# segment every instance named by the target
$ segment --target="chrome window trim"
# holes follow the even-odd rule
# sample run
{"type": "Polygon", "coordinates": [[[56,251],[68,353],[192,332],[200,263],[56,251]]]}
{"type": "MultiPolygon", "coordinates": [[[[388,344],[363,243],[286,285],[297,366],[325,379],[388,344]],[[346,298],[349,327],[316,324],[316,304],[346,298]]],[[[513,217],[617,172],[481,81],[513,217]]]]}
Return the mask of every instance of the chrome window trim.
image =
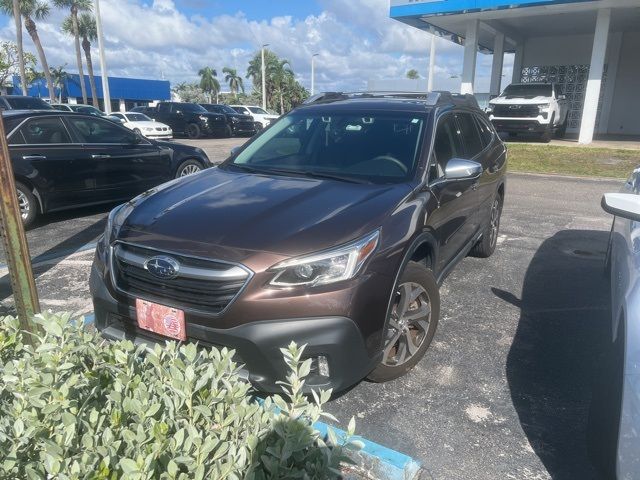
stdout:
{"type": "MultiPolygon", "coordinates": [[[[18,144],[14,144],[8,143],[8,146],[24,147],[37,146],[75,145],[79,144],[73,141],[73,137],[66,124],[60,115],[43,115],[41,116],[29,116],[24,119],[6,135],[8,142],[10,142],[10,138],[12,135],[29,121],[44,118],[56,118],[60,121],[68,135],[71,141],[66,143],[52,143],[36,144],[30,143],[18,144]]],[[[23,133],[24,140],[27,140],[23,133]]]]}

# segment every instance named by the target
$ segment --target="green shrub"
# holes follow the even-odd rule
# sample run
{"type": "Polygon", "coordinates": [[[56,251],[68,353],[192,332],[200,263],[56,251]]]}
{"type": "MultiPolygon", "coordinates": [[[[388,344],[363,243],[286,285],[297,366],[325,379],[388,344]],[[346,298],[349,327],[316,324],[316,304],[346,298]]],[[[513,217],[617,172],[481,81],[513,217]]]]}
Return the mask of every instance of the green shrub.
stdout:
{"type": "MultiPolygon", "coordinates": [[[[44,332],[32,345],[25,344],[17,321],[11,317],[0,318],[0,479],[230,479],[339,478],[341,463],[349,461],[345,450],[359,447],[355,443],[337,444],[334,438],[323,439],[311,425],[323,415],[322,406],[329,398],[330,392],[314,393],[312,401],[300,392],[311,363],[301,360],[303,349],[292,345],[282,351],[291,371],[283,385],[284,397],[272,396],[259,403],[252,396],[251,386],[238,379],[238,367],[233,361],[233,350],[199,349],[194,345],[167,344],[166,348],[136,347],[129,341],[109,343],[67,315],[46,314],[35,317],[44,332]]],[[[348,428],[353,433],[353,419],[348,428]]]]}

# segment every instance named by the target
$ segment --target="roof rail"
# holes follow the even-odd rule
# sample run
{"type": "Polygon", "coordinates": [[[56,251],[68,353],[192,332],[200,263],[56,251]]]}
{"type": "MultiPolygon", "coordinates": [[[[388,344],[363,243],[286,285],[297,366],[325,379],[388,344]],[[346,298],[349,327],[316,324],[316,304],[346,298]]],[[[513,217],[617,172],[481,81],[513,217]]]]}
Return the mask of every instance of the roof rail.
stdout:
{"type": "Polygon", "coordinates": [[[452,104],[479,108],[478,102],[474,96],[470,94],[458,94],[447,91],[416,92],[368,91],[366,92],[326,92],[317,94],[304,101],[303,104],[309,104],[330,103],[341,100],[354,99],[392,98],[414,100],[423,102],[428,105],[433,106],[444,104],[452,104]]]}

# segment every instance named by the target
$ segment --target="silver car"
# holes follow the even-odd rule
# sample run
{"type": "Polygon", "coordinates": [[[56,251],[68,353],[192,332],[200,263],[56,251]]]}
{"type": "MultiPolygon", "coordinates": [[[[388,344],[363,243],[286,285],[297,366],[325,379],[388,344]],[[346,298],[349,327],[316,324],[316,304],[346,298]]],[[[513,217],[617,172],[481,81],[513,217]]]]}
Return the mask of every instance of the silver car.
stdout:
{"type": "Polygon", "coordinates": [[[605,194],[602,200],[602,206],[605,211],[615,216],[610,238],[607,264],[611,277],[611,338],[613,342],[608,362],[617,367],[611,371],[609,388],[605,388],[606,394],[620,401],[620,405],[614,405],[613,410],[621,414],[613,421],[618,423],[615,462],[616,475],[619,480],[640,479],[640,168],[636,168],[621,192],[605,194]]]}

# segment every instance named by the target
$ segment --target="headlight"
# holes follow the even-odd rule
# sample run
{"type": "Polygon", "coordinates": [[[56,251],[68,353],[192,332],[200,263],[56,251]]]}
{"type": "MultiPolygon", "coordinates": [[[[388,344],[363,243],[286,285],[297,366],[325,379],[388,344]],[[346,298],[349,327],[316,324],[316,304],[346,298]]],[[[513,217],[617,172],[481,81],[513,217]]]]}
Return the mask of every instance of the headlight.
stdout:
{"type": "Polygon", "coordinates": [[[486,113],[489,114],[493,113],[494,108],[493,105],[488,105],[485,110],[486,113]]]}
{"type": "Polygon", "coordinates": [[[548,104],[539,104],[538,106],[539,112],[548,112],[550,108],[550,104],[546,103],[548,104]]]}
{"type": "Polygon", "coordinates": [[[209,117],[208,117],[204,115],[200,115],[199,118],[200,120],[205,121],[205,122],[209,120],[209,117]]]}
{"type": "Polygon", "coordinates": [[[279,272],[271,281],[270,285],[280,287],[309,286],[324,285],[353,278],[375,249],[379,239],[379,230],[362,237],[362,238],[343,246],[322,252],[292,259],[274,265],[270,270],[279,272]]]}
{"type": "Polygon", "coordinates": [[[154,128],[149,127],[145,127],[144,130],[145,131],[150,132],[154,131],[154,128]]]}
{"type": "Polygon", "coordinates": [[[232,122],[236,123],[240,121],[239,118],[235,117],[231,117],[232,122]]]}

